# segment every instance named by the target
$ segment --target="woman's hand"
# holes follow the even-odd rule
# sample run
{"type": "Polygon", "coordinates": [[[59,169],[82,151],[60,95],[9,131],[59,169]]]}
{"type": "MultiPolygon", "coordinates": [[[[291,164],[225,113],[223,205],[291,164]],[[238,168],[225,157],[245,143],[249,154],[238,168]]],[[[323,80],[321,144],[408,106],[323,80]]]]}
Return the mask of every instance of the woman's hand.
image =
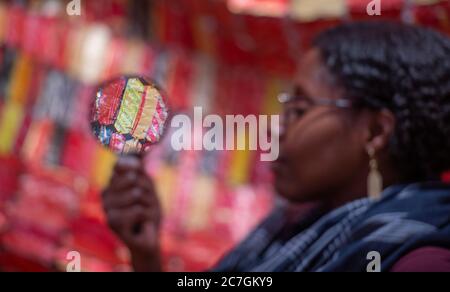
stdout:
{"type": "Polygon", "coordinates": [[[146,174],[143,165],[142,160],[134,156],[121,157],[116,165],[109,185],[103,193],[103,204],[110,227],[128,247],[131,253],[133,266],[136,271],[161,271],[160,259],[159,230],[161,218],[161,211],[159,203],[152,180],[146,174]]]}

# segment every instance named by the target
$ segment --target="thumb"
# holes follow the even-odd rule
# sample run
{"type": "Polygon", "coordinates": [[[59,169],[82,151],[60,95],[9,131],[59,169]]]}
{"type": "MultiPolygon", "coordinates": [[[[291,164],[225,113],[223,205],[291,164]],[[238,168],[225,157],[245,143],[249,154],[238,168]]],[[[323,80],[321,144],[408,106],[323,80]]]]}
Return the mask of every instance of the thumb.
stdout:
{"type": "Polygon", "coordinates": [[[143,229],[141,233],[141,240],[146,243],[153,245],[150,247],[154,248],[158,247],[158,241],[159,237],[158,230],[155,224],[151,222],[147,222],[145,223],[144,224],[143,229]]]}

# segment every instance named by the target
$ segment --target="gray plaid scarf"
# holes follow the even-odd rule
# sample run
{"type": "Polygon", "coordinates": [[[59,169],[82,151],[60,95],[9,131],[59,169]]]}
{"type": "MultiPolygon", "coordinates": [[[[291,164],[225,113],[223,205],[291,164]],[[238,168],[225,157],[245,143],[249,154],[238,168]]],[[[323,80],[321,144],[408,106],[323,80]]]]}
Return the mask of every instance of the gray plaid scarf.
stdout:
{"type": "Polygon", "coordinates": [[[383,270],[388,270],[406,253],[419,247],[432,245],[450,247],[450,186],[440,183],[421,183],[390,187],[383,193],[381,201],[373,201],[367,198],[354,201],[324,215],[307,226],[302,226],[302,222],[307,222],[309,218],[302,218],[298,223],[301,227],[287,240],[279,240],[278,236],[286,225],[285,207],[276,208],[268,218],[238,246],[221,261],[213,271],[264,272],[275,272],[288,271],[293,272],[316,271],[365,271],[368,262],[366,258],[369,252],[376,251],[381,253],[383,270]]]}

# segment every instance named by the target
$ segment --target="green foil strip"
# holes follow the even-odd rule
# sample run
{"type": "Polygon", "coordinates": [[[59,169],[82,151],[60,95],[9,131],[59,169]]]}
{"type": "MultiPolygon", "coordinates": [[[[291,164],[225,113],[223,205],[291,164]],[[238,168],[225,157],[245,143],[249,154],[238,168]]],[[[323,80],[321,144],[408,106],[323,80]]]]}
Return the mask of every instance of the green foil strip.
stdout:
{"type": "Polygon", "coordinates": [[[132,132],[134,123],[140,108],[141,102],[143,97],[142,96],[144,92],[144,85],[136,78],[132,78],[128,80],[126,88],[124,94],[121,106],[115,123],[115,127],[118,132],[122,134],[128,134],[132,132]]]}

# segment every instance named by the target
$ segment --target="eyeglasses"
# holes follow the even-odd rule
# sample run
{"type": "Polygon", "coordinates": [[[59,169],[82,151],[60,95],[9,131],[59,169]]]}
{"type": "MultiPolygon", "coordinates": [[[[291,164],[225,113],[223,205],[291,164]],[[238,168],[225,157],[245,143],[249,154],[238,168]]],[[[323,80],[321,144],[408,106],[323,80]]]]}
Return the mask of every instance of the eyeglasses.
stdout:
{"type": "Polygon", "coordinates": [[[345,109],[352,108],[354,103],[348,99],[338,99],[316,98],[313,99],[301,96],[286,93],[282,93],[278,95],[278,100],[284,107],[284,118],[286,123],[289,124],[301,117],[314,107],[319,106],[328,106],[345,109]]]}

